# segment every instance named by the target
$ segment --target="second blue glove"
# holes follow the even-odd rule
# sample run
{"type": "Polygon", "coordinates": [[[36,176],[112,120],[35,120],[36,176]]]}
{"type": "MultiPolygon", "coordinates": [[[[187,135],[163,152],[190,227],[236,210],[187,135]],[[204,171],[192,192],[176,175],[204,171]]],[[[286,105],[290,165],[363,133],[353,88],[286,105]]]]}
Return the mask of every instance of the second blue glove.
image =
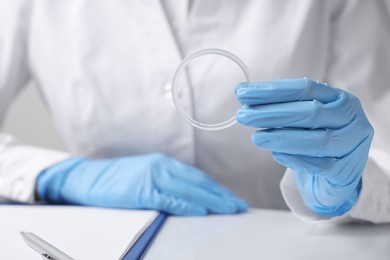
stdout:
{"type": "Polygon", "coordinates": [[[297,79],[272,81],[268,82],[244,83],[237,88],[236,93],[238,100],[247,106],[242,107],[237,113],[237,119],[241,124],[257,128],[266,128],[253,133],[252,142],[259,147],[271,151],[275,160],[292,170],[299,190],[307,207],[319,215],[328,217],[342,215],[353,207],[357,201],[361,186],[361,180],[374,132],[372,127],[366,117],[359,100],[351,94],[343,90],[331,87],[324,83],[303,78],[297,79]]]}
{"type": "Polygon", "coordinates": [[[177,215],[204,215],[208,213],[227,214],[242,212],[247,210],[247,204],[200,170],[162,154],[152,154],[140,156],[127,157],[105,160],[95,160],[75,158],[64,161],[44,171],[38,176],[37,191],[41,199],[54,202],[117,208],[138,209],[154,209],[177,215]]]}

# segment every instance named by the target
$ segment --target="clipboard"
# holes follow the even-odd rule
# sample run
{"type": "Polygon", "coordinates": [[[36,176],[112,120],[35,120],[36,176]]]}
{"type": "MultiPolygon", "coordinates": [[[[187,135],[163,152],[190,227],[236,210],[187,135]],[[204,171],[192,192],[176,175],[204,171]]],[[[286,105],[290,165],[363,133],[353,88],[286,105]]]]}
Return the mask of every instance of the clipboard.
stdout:
{"type": "Polygon", "coordinates": [[[3,251],[3,256],[12,258],[15,257],[23,259],[39,259],[39,254],[26,245],[20,235],[21,230],[34,233],[52,245],[63,251],[76,259],[85,259],[87,251],[92,252],[96,255],[89,255],[86,259],[122,259],[126,260],[141,259],[144,255],[167,218],[167,214],[154,211],[145,211],[119,210],[74,206],[22,205],[8,204],[0,206],[0,213],[4,218],[0,226],[3,231],[0,235],[0,239],[5,241],[5,245],[7,250],[3,251]],[[64,212],[70,214],[58,221],[52,220],[64,215],[64,212]],[[83,220],[79,221],[84,215],[89,215],[83,220]],[[99,250],[85,250],[89,248],[101,249],[99,250]],[[101,234],[101,238],[96,238],[97,234],[101,234]],[[91,226],[87,228],[83,228],[86,224],[91,226]]]}

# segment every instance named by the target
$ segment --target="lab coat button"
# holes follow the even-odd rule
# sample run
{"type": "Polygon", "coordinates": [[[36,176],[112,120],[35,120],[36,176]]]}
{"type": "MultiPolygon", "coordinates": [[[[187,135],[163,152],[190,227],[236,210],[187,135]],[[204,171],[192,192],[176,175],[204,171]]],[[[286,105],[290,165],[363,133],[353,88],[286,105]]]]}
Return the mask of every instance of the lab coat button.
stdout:
{"type": "Polygon", "coordinates": [[[172,95],[172,91],[171,93],[172,86],[171,82],[164,84],[164,97],[169,100],[173,100],[172,95]]]}

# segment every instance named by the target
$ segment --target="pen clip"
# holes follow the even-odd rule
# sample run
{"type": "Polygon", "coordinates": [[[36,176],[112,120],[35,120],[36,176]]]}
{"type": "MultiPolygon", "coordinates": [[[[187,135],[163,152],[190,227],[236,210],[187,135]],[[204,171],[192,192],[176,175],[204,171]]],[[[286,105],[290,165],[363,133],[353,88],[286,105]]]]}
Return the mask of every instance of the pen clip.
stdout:
{"type": "Polygon", "coordinates": [[[42,260],[52,259],[54,258],[51,258],[49,254],[45,253],[43,253],[42,256],[42,260]]]}
{"type": "Polygon", "coordinates": [[[55,260],[74,260],[74,259],[57,248],[47,242],[41,238],[30,232],[21,232],[21,234],[26,244],[36,251],[42,256],[42,260],[48,260],[46,259],[55,260]]]}

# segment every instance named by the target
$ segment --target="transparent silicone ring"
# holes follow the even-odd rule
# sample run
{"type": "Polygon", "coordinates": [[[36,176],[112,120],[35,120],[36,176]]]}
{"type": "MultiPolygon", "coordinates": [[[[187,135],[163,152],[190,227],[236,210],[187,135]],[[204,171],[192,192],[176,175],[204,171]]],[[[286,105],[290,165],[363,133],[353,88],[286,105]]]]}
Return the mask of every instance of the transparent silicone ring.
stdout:
{"type": "Polygon", "coordinates": [[[188,56],[181,62],[176,71],[173,78],[172,83],[172,93],[173,101],[177,109],[182,116],[188,123],[197,128],[204,130],[211,131],[215,131],[225,129],[232,126],[237,123],[236,117],[235,115],[231,118],[223,122],[214,124],[207,124],[199,122],[190,117],[180,104],[179,95],[179,86],[178,82],[181,75],[186,66],[195,59],[201,56],[208,55],[220,55],[225,57],[235,62],[242,71],[245,77],[247,82],[250,82],[249,70],[245,64],[240,58],[233,54],[227,51],[220,49],[205,49],[194,53],[188,56]]]}

